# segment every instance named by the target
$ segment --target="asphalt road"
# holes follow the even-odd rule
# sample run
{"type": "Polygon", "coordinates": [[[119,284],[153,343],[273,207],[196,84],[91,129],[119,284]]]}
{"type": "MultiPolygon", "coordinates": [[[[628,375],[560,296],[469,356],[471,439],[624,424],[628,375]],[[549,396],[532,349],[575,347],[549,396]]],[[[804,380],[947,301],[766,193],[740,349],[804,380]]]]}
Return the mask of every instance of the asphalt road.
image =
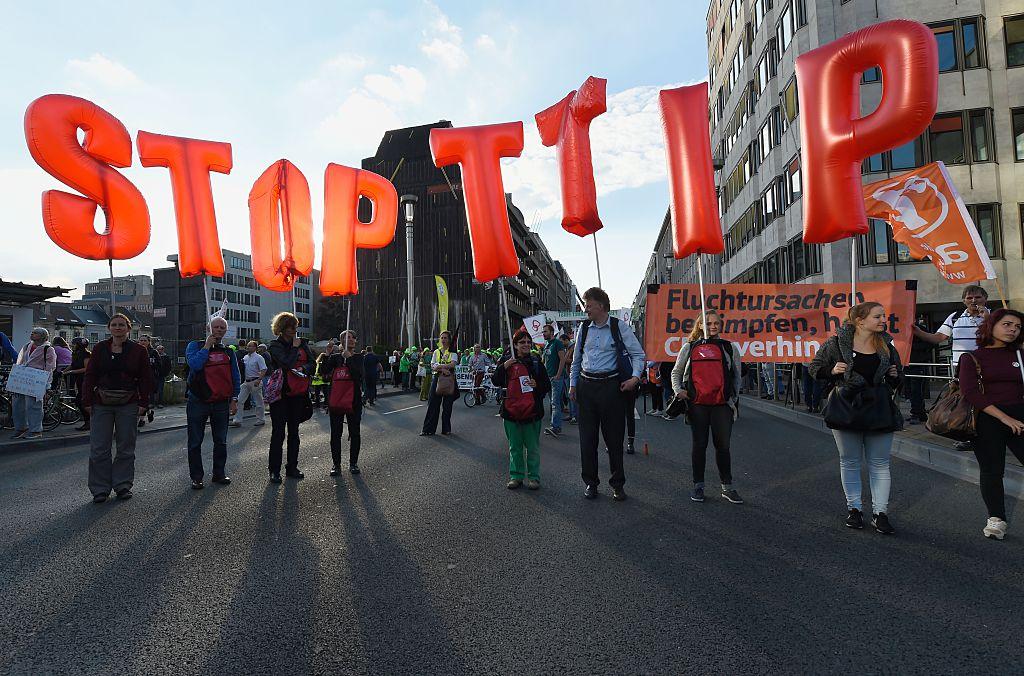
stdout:
{"type": "MultiPolygon", "coordinates": [[[[583,501],[575,427],[558,440],[542,437],[542,490],[507,491],[507,451],[493,405],[482,410],[456,405],[453,437],[417,437],[424,409],[397,410],[420,403],[410,396],[389,398],[364,416],[362,474],[331,479],[326,419],[304,424],[301,463],[307,479],[272,486],[265,478],[269,427],[231,430],[229,468],[234,484],[189,490],[182,431],[148,435],[139,450],[134,500],[92,505],[86,486],[87,447],[0,455],[0,624],[2,673],[266,673],[623,673],[1013,673],[1024,661],[1019,631],[1024,588],[1024,531],[1013,527],[1003,543],[982,538],[985,515],[977,487],[896,460],[891,514],[898,536],[847,530],[836,452],[829,436],[748,411],[733,436],[735,484],[748,503],[733,506],[716,495],[701,505],[689,501],[689,431],[681,421],[642,420],[651,455],[626,456],[628,502],[614,503],[605,483],[599,501],[583,501]]],[[[718,477],[709,461],[709,488],[718,477]]]]}

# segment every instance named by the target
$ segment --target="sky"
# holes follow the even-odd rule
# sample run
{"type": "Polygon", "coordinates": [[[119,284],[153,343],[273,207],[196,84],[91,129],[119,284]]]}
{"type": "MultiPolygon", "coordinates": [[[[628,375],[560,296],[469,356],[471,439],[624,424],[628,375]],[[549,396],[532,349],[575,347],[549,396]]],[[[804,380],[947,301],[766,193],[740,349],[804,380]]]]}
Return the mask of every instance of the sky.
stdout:
{"type": "MultiPolygon", "coordinates": [[[[291,159],[310,180],[319,269],[324,170],[329,161],[358,168],[362,159],[373,155],[385,130],[448,119],[456,126],[524,121],[525,147],[521,157],[502,160],[504,187],[581,290],[598,283],[592,241],[563,232],[555,149],[542,147],[533,117],[592,76],[608,78],[608,111],[592,123],[592,142],[599,209],[605,227],[598,235],[602,281],[615,307],[630,306],[640,284],[668,203],[664,142],[657,102],[658,90],[706,79],[705,17],[708,4],[702,0],[659,2],[356,2],[28,2],[1,0],[0,61],[4,73],[0,101],[0,191],[5,205],[0,252],[0,279],[78,288],[107,274],[107,263],[79,259],[51,243],[43,228],[39,195],[48,188],[71,191],[36,165],[25,146],[24,111],[35,98],[52,92],[90,99],[122,121],[134,140],[138,130],[232,143],[233,167],[230,175],[212,174],[221,246],[250,252],[247,195],[254,179],[277,158],[291,159]]],[[[148,274],[178,248],[168,170],[141,167],[136,147],[132,166],[121,171],[143,192],[150,210],[153,237],[147,251],[134,259],[114,262],[114,274],[148,274]]]]}

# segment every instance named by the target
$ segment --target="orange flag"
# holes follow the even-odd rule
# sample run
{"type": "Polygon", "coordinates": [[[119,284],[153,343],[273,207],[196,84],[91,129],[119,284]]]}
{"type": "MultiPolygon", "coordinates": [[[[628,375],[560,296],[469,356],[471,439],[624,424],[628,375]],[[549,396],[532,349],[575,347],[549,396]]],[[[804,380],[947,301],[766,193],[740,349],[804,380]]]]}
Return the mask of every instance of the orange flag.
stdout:
{"type": "Polygon", "coordinates": [[[975,225],[955,188],[942,162],[935,162],[896,177],[865,185],[863,189],[867,216],[885,220],[891,225],[894,240],[907,246],[915,259],[929,258],[948,282],[962,284],[996,277],[991,261],[975,225]]]}

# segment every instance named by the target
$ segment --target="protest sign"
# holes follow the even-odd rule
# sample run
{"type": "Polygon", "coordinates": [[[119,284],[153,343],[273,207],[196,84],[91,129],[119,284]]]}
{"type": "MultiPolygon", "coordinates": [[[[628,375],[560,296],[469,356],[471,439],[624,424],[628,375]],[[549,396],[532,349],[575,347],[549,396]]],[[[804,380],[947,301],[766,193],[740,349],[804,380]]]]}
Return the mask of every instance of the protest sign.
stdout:
{"type": "Polygon", "coordinates": [[[7,392],[21,394],[41,399],[43,398],[50,381],[50,373],[44,370],[23,365],[13,365],[7,379],[5,388],[7,392]]]}

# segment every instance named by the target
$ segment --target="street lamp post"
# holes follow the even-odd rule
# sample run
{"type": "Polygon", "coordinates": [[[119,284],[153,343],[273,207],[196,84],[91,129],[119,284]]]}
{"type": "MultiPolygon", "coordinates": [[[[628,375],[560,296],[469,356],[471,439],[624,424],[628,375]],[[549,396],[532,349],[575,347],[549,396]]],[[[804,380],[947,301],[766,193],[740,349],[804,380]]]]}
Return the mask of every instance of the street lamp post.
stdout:
{"type": "Polygon", "coordinates": [[[406,321],[407,347],[414,344],[414,333],[415,319],[413,311],[414,303],[414,277],[413,228],[415,207],[418,201],[418,197],[411,194],[404,194],[400,199],[406,224],[407,272],[407,306],[406,321]]]}

